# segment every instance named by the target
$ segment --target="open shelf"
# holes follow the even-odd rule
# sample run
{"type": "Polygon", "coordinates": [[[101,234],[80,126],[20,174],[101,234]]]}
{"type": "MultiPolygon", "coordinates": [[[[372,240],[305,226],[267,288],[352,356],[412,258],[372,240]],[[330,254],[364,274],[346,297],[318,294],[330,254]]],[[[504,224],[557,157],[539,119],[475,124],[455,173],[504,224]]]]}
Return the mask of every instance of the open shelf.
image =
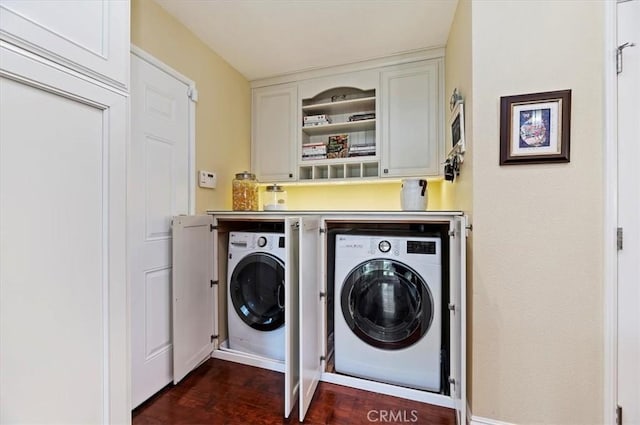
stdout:
{"type": "Polygon", "coordinates": [[[335,123],[313,126],[307,126],[302,128],[303,132],[309,135],[325,134],[345,132],[366,131],[375,129],[376,125],[376,119],[369,119],[369,120],[335,123]]]}
{"type": "Polygon", "coordinates": [[[341,101],[320,103],[307,105],[302,107],[303,112],[307,115],[323,114],[332,115],[343,114],[355,111],[366,111],[371,110],[375,111],[375,96],[367,97],[341,101]]]}
{"type": "Polygon", "coordinates": [[[377,128],[377,106],[376,89],[361,89],[353,87],[332,87],[310,98],[302,99],[301,109],[303,120],[301,131],[301,140],[302,148],[299,160],[299,180],[340,180],[379,177],[379,148],[376,141],[377,128]],[[326,115],[327,124],[304,126],[304,117],[326,115]],[[352,115],[372,114],[373,118],[357,121],[349,121],[352,115]],[[349,156],[349,148],[355,148],[351,153],[370,154],[361,156],[349,156]]]}
{"type": "Polygon", "coordinates": [[[306,181],[339,180],[363,179],[379,177],[379,161],[343,162],[338,162],[335,160],[328,160],[332,163],[327,163],[311,165],[307,165],[299,167],[299,181],[306,181]]]}

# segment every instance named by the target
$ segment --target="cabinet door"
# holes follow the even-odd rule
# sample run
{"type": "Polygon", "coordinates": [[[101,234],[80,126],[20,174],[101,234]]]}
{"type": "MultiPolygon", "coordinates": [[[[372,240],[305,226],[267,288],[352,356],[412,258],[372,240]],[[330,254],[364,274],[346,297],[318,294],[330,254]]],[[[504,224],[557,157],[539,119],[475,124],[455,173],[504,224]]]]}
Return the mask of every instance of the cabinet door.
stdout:
{"type": "Polygon", "coordinates": [[[257,88],[253,90],[252,113],[252,138],[251,155],[252,169],[260,182],[285,181],[293,181],[296,177],[296,161],[297,151],[295,142],[297,129],[297,85],[280,85],[271,87],[257,88]]]}
{"type": "Polygon", "coordinates": [[[61,70],[47,61],[0,42],[0,395],[0,423],[53,423],[130,423],[127,304],[125,223],[127,114],[126,98],[61,70]]]}
{"type": "Polygon", "coordinates": [[[323,298],[319,297],[323,289],[320,268],[321,261],[320,244],[320,217],[303,217],[300,235],[300,257],[299,261],[300,277],[300,307],[299,311],[300,329],[299,337],[300,363],[300,385],[299,420],[303,421],[317,387],[322,371],[322,363],[319,358],[322,354],[323,324],[323,298]]]}
{"type": "Polygon", "coordinates": [[[425,176],[438,175],[441,171],[443,134],[441,130],[441,115],[442,104],[440,90],[440,75],[439,68],[442,61],[438,59],[391,68],[381,73],[381,117],[380,122],[382,137],[382,177],[425,176]]]}
{"type": "Polygon", "coordinates": [[[214,283],[214,238],[213,217],[209,215],[201,216],[178,216],[173,218],[173,270],[172,283],[173,369],[174,383],[178,383],[192,370],[209,357],[214,347],[216,309],[214,283]]]}
{"type": "Polygon", "coordinates": [[[299,293],[300,271],[298,266],[300,257],[300,227],[301,217],[290,217],[285,220],[285,239],[287,247],[285,255],[285,309],[285,386],[284,417],[289,418],[297,400],[299,388],[299,338],[299,293]]]}
{"type": "Polygon", "coordinates": [[[450,298],[449,303],[450,325],[450,393],[453,400],[459,425],[466,425],[466,411],[467,407],[466,394],[466,292],[466,216],[457,217],[451,222],[450,231],[450,298]]]}
{"type": "Polygon", "coordinates": [[[114,86],[125,89],[128,85],[129,75],[129,58],[130,30],[129,26],[130,6],[128,0],[99,0],[89,1],[49,0],[45,1],[4,0],[0,1],[0,37],[26,49],[114,86]]]}

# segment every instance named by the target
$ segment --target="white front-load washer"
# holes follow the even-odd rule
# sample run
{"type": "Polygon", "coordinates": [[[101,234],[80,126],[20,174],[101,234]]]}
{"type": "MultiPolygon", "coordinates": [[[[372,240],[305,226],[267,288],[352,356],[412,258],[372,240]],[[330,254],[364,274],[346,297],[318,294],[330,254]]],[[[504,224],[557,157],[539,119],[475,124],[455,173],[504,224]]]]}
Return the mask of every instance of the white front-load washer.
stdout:
{"type": "Polygon", "coordinates": [[[228,289],[227,293],[228,344],[231,349],[284,362],[285,302],[284,282],[285,276],[285,254],[284,235],[280,233],[230,232],[228,252],[228,289]]]}
{"type": "Polygon", "coordinates": [[[418,389],[441,392],[441,347],[442,343],[441,290],[441,239],[436,237],[400,237],[376,235],[359,235],[337,234],[335,246],[335,271],[334,350],[336,372],[377,381],[418,389]]]}

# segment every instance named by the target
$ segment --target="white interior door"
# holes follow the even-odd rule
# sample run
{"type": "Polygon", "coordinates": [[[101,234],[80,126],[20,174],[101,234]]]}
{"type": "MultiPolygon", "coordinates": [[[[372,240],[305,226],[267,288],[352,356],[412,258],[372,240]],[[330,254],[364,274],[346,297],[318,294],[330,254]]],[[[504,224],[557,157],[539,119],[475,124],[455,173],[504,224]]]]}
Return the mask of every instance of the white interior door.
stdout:
{"type": "Polygon", "coordinates": [[[317,387],[322,371],[322,363],[320,359],[322,352],[322,341],[323,335],[322,317],[323,299],[319,296],[323,288],[320,275],[320,217],[304,217],[300,234],[300,260],[299,265],[300,273],[299,314],[300,322],[299,331],[300,381],[299,420],[303,421],[317,387]]]}
{"type": "Polygon", "coordinates": [[[132,347],[132,408],[137,406],[173,380],[172,359],[171,309],[172,243],[170,221],[172,216],[189,213],[190,197],[189,143],[190,139],[190,100],[188,96],[189,86],[155,66],[135,55],[131,55],[131,126],[132,136],[130,152],[128,208],[128,220],[130,263],[132,347]]]}
{"type": "Polygon", "coordinates": [[[640,261],[640,177],[638,166],[640,158],[640,0],[618,2],[618,46],[627,43],[635,43],[634,47],[624,48],[622,55],[622,71],[618,76],[618,166],[619,226],[623,228],[623,247],[618,254],[618,400],[618,404],[622,409],[622,424],[640,424],[640,261]]]}
{"type": "Polygon", "coordinates": [[[201,216],[178,216],[173,219],[173,277],[172,281],[173,297],[172,311],[173,327],[173,382],[177,383],[195,368],[209,357],[214,348],[216,308],[215,304],[214,275],[214,236],[213,217],[209,215],[201,216]]]}
{"type": "Polygon", "coordinates": [[[458,425],[466,425],[467,408],[466,403],[466,364],[463,360],[466,349],[466,248],[466,217],[457,217],[452,221],[450,230],[454,232],[450,239],[450,256],[451,260],[450,275],[450,298],[449,303],[450,325],[450,379],[450,394],[454,401],[458,425]]]}
{"type": "Polygon", "coordinates": [[[290,217],[285,220],[285,240],[287,245],[285,253],[285,356],[285,388],[284,417],[289,418],[297,400],[299,388],[299,353],[298,349],[299,343],[298,337],[299,333],[299,271],[298,267],[300,256],[300,218],[290,217]]]}
{"type": "Polygon", "coordinates": [[[130,422],[128,359],[129,345],[127,305],[125,224],[126,186],[127,101],[125,97],[66,72],[40,59],[0,42],[0,424],[121,424],[130,422]]]}

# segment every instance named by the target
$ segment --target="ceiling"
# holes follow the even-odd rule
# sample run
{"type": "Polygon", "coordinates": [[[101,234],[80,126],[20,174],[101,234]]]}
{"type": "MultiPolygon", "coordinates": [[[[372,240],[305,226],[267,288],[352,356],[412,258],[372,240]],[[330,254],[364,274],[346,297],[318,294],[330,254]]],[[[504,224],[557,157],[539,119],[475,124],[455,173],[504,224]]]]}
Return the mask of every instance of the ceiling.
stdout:
{"type": "Polygon", "coordinates": [[[458,0],[154,0],[188,28],[250,81],[289,73],[345,64],[433,47],[445,46],[458,0]]]}

